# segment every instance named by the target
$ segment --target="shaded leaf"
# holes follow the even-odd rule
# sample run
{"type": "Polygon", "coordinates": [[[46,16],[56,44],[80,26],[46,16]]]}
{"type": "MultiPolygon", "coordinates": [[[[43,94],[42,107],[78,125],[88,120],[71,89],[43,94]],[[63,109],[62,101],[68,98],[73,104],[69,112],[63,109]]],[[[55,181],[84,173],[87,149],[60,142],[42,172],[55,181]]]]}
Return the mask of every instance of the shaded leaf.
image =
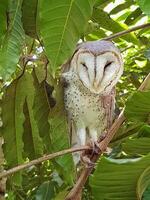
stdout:
{"type": "Polygon", "coordinates": [[[95,0],[81,0],[83,1],[77,0],[70,0],[58,1],[46,0],[42,0],[40,1],[39,2],[39,9],[40,31],[46,52],[48,57],[50,61],[51,67],[55,72],[57,68],[57,67],[61,65],[72,54],[75,48],[76,44],[80,37],[84,32],[88,22],[92,13],[92,11],[95,0]]]}
{"type": "Polygon", "coordinates": [[[143,195],[143,196],[142,200],[149,200],[150,198],[150,184],[149,186],[145,191],[143,195]]]}
{"type": "Polygon", "coordinates": [[[27,72],[24,74],[26,81],[24,85],[24,89],[26,92],[26,100],[24,110],[26,118],[26,120],[24,124],[24,135],[25,149],[28,156],[33,159],[34,158],[38,157],[43,154],[43,144],[39,134],[38,126],[36,121],[34,118],[34,114],[33,110],[35,91],[34,84],[34,80],[31,74],[27,72]],[[30,148],[27,147],[31,144],[30,148]]]}
{"type": "Polygon", "coordinates": [[[129,0],[125,2],[121,4],[120,4],[114,8],[113,8],[109,14],[112,15],[117,14],[119,12],[128,8],[132,5],[133,5],[134,1],[133,0],[129,0]]]}
{"type": "MultiPolygon", "coordinates": [[[[2,103],[2,119],[3,123],[2,132],[4,139],[5,143],[4,144],[4,152],[5,158],[9,167],[13,167],[14,166],[22,163],[23,161],[22,152],[23,154],[23,140],[22,142],[23,128],[24,119],[23,110],[23,106],[25,99],[25,92],[22,88],[24,87],[24,77],[19,78],[21,79],[17,79],[12,82],[6,89],[4,95],[2,103]]],[[[14,182],[17,184],[21,184],[21,175],[20,177],[21,172],[16,175],[15,174],[15,178],[14,182]]]]}
{"type": "Polygon", "coordinates": [[[22,2],[19,0],[15,1],[11,0],[9,2],[9,17],[10,21],[9,22],[9,26],[7,32],[5,36],[5,39],[0,49],[0,76],[5,80],[9,78],[10,78],[11,74],[15,72],[22,48],[22,47],[24,40],[24,31],[22,26],[21,17],[21,6],[22,2]]]}
{"type": "Polygon", "coordinates": [[[48,122],[48,118],[51,110],[49,102],[49,100],[46,89],[46,82],[45,80],[40,83],[39,83],[35,73],[33,73],[34,79],[35,91],[35,95],[33,108],[34,116],[35,120],[36,120],[39,131],[39,133],[44,142],[46,152],[51,152],[51,137],[49,132],[50,130],[50,126],[48,122]]]}
{"type": "Polygon", "coordinates": [[[7,12],[6,14],[8,5],[8,0],[3,0],[1,1],[0,10],[0,20],[1,24],[0,33],[0,47],[2,42],[2,41],[6,31],[7,25],[7,12]]]}
{"type": "Polygon", "coordinates": [[[22,16],[23,26],[26,34],[34,38],[37,38],[36,27],[36,21],[37,7],[38,1],[36,0],[23,0],[22,7],[22,16]]]}
{"type": "Polygon", "coordinates": [[[36,193],[36,200],[48,200],[53,199],[53,198],[55,194],[55,186],[54,182],[50,182],[50,181],[48,182],[44,182],[38,189],[36,193]]]}
{"type": "MultiPolygon", "coordinates": [[[[54,88],[50,85],[44,80],[40,83],[39,83],[35,73],[34,74],[34,82],[36,90],[36,92],[33,110],[34,108],[34,116],[39,128],[40,135],[43,139],[45,146],[46,152],[56,152],[65,149],[69,147],[68,126],[64,109],[63,100],[63,93],[61,85],[57,83],[59,81],[55,80],[52,80],[51,77],[48,78],[50,83],[54,85],[56,104],[55,103],[52,95],[53,89],[54,88]]],[[[64,174],[64,179],[68,181],[71,185],[72,181],[74,172],[74,167],[71,155],[65,155],[63,156],[55,159],[54,165],[56,166],[61,174],[64,174]],[[66,172],[70,172],[68,176],[66,176],[66,172]]]]}
{"type": "Polygon", "coordinates": [[[139,18],[141,16],[142,18],[142,11],[139,7],[133,11],[126,19],[125,22],[127,25],[131,25],[136,22],[139,18]]]}
{"type": "Polygon", "coordinates": [[[94,173],[90,178],[90,184],[92,188],[92,192],[94,197],[94,200],[99,200],[99,197],[101,197],[101,200],[111,199],[112,200],[137,200],[137,194],[142,196],[142,188],[143,188],[148,185],[147,184],[146,182],[139,182],[139,181],[144,170],[148,169],[150,164],[150,155],[147,156],[142,158],[134,159],[116,159],[118,160],[105,158],[103,157],[98,163],[96,169],[94,173]]]}

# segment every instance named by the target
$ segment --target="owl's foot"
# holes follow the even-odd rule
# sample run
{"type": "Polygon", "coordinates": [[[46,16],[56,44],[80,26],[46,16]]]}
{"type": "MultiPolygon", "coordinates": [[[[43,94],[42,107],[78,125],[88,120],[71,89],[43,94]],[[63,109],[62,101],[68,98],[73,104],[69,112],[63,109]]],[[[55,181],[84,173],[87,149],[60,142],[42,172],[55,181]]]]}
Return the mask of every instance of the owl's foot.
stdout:
{"type": "Polygon", "coordinates": [[[88,155],[81,154],[81,161],[85,167],[86,168],[91,168],[95,166],[95,163],[92,162],[88,156],[88,155]]]}
{"type": "Polygon", "coordinates": [[[92,158],[94,154],[99,154],[101,151],[99,145],[99,143],[92,140],[91,139],[87,145],[89,145],[91,148],[91,150],[87,150],[81,153],[81,162],[84,164],[86,168],[90,168],[94,166],[95,164],[91,161],[91,157],[92,158]]]}

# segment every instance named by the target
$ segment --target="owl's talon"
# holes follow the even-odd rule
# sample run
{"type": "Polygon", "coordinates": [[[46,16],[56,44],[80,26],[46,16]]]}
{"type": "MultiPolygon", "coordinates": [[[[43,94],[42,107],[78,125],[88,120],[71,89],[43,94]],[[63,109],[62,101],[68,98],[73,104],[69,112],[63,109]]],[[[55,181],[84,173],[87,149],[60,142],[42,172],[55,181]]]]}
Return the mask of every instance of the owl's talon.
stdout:
{"type": "Polygon", "coordinates": [[[91,157],[92,156],[95,154],[99,154],[101,151],[99,144],[97,141],[90,140],[89,145],[92,149],[91,157]]]}
{"type": "Polygon", "coordinates": [[[85,155],[81,154],[81,160],[85,167],[86,168],[90,168],[94,166],[95,166],[95,162],[94,164],[87,155],[85,155]]]}

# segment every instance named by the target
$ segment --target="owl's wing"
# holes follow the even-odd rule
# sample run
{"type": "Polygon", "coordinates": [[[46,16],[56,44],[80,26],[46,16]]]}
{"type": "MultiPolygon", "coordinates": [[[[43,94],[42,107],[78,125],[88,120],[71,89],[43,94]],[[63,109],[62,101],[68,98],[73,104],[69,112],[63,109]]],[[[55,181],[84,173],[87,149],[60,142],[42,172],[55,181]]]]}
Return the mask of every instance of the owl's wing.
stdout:
{"type": "Polygon", "coordinates": [[[104,96],[101,98],[103,109],[104,107],[106,119],[107,122],[106,129],[109,129],[111,126],[115,117],[115,94],[116,96],[115,88],[113,88],[109,95],[104,96]]]}

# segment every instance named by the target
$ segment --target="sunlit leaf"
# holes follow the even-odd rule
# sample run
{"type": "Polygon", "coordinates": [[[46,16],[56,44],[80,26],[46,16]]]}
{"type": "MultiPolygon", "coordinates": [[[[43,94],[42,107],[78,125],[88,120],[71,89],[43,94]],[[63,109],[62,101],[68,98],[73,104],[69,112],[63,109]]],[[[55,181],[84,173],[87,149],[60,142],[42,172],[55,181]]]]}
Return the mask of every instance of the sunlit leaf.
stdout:
{"type": "Polygon", "coordinates": [[[69,0],[59,1],[45,0],[41,0],[40,2],[39,0],[39,5],[40,31],[43,43],[48,57],[50,61],[51,67],[55,72],[57,68],[57,67],[61,65],[72,53],[73,52],[77,42],[84,32],[88,22],[92,13],[92,11],[95,0],[81,0],[83,1],[77,0],[69,0]]]}
{"type": "Polygon", "coordinates": [[[21,8],[22,2],[19,0],[15,1],[11,0],[9,2],[9,17],[10,21],[9,22],[9,26],[2,45],[0,49],[0,76],[5,80],[9,78],[16,69],[18,63],[24,40],[24,31],[22,26],[21,17],[21,8]]]}
{"type": "MultiPolygon", "coordinates": [[[[128,28],[125,24],[122,24],[113,20],[108,14],[109,13],[104,12],[103,10],[99,8],[95,8],[93,12],[92,18],[95,22],[99,23],[100,26],[105,29],[113,32],[114,33],[125,30],[128,28]]],[[[131,33],[128,35],[122,36],[122,38],[129,42],[131,42],[137,45],[139,44],[139,43],[136,37],[133,33],[131,33]]]]}
{"type": "Polygon", "coordinates": [[[138,3],[141,8],[145,14],[150,15],[150,1],[148,0],[137,0],[138,3]]]}

